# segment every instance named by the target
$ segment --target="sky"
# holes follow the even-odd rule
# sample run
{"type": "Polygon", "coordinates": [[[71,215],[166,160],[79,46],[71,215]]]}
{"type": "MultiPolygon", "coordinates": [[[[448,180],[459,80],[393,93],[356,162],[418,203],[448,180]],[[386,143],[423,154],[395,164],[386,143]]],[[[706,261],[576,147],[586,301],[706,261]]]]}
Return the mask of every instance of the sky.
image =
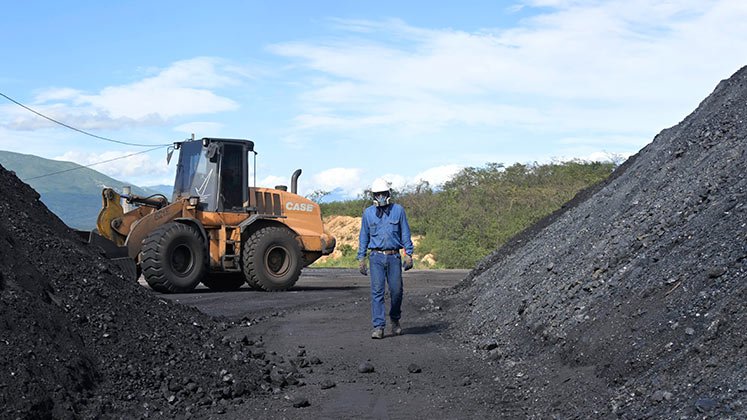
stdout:
{"type": "MultiPolygon", "coordinates": [[[[4,17],[0,32],[0,92],[44,115],[88,133],[126,143],[161,145],[194,137],[246,138],[255,141],[258,186],[288,185],[293,171],[301,167],[300,194],[335,190],[335,198],[355,198],[377,178],[386,178],[396,189],[426,181],[437,187],[463,167],[480,167],[488,163],[544,163],[571,160],[618,160],[636,153],[664,129],[679,123],[722,81],[747,63],[747,2],[740,0],[636,0],[614,1],[572,0],[458,1],[169,1],[0,1],[4,17]]],[[[172,184],[176,162],[166,163],[166,150],[108,142],[53,123],[0,96],[0,149],[88,165],[108,161],[91,167],[112,177],[141,186],[172,184]]]]}

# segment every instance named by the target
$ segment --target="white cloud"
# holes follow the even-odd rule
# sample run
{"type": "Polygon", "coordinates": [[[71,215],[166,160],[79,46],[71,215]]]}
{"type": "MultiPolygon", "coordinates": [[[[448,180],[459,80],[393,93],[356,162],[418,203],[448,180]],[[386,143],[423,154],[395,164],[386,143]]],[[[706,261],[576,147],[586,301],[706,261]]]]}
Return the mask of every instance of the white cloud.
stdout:
{"type": "Polygon", "coordinates": [[[334,21],[341,32],[339,38],[322,41],[281,43],[269,48],[275,54],[296,60],[301,67],[313,72],[301,97],[306,109],[296,117],[297,130],[356,130],[373,128],[408,129],[410,133],[428,133],[448,126],[523,127],[537,131],[567,133],[576,130],[604,130],[622,135],[643,135],[648,138],[656,131],[676,122],[710,92],[717,80],[727,77],[743,65],[747,50],[747,24],[747,3],[733,0],[668,2],[635,0],[625,2],[549,0],[523,1],[523,9],[542,7],[514,27],[469,32],[448,29],[435,30],[412,27],[400,21],[334,21]]]}
{"type": "Polygon", "coordinates": [[[455,165],[445,165],[424,171],[414,177],[410,177],[396,173],[385,173],[380,175],[372,176],[362,169],[358,168],[331,168],[318,173],[311,176],[309,181],[305,183],[299,188],[302,195],[317,191],[334,192],[346,199],[358,198],[362,192],[369,190],[374,179],[381,178],[387,181],[393,189],[402,190],[417,184],[422,180],[426,180],[433,186],[441,184],[462,167],[455,165]]]}
{"type": "MultiPolygon", "coordinates": [[[[98,129],[128,127],[143,125],[161,125],[177,117],[210,114],[233,110],[240,106],[237,102],[214,91],[225,87],[239,85],[247,75],[236,67],[215,58],[200,57],[176,62],[152,76],[127,84],[106,87],[95,93],[89,93],[69,88],[52,88],[41,91],[29,105],[36,110],[52,118],[81,129],[98,129]]],[[[19,108],[0,120],[0,125],[17,130],[32,130],[51,126],[53,123],[19,108]]]]}
{"type": "Polygon", "coordinates": [[[375,177],[369,180],[365,186],[365,189],[370,189],[373,182],[375,178],[380,178],[388,182],[391,188],[397,190],[402,190],[406,188],[410,184],[408,179],[404,176],[399,174],[389,173],[388,173],[375,177]]]}
{"type": "Polygon", "coordinates": [[[355,197],[364,189],[362,177],[363,170],[359,168],[349,168],[338,167],[328,169],[313,175],[311,179],[312,190],[332,191],[339,190],[345,195],[351,198],[355,197]]]}
{"type": "Polygon", "coordinates": [[[621,163],[628,158],[634,154],[629,152],[621,153],[614,153],[602,151],[603,152],[594,152],[584,157],[579,158],[582,160],[589,162],[612,162],[621,163]]]}
{"type": "Polygon", "coordinates": [[[238,80],[233,76],[221,73],[220,60],[203,57],[176,62],[155,76],[128,85],[107,87],[95,95],[81,95],[79,102],[104,110],[115,118],[129,118],[137,120],[145,119],[155,116],[165,120],[177,116],[206,114],[236,109],[239,105],[231,99],[219,96],[209,89],[237,84],[238,80]]]}
{"type": "Polygon", "coordinates": [[[140,151],[107,151],[100,153],[96,153],[77,151],[69,151],[59,156],[53,157],[54,160],[69,161],[85,166],[94,164],[91,169],[101,172],[111,177],[124,182],[130,182],[140,186],[173,183],[173,168],[167,166],[165,158],[165,152],[158,150],[155,155],[145,154],[134,154],[140,151]],[[101,162],[106,163],[95,164],[101,162]]]}
{"type": "Polygon", "coordinates": [[[427,181],[431,187],[435,187],[441,185],[452,178],[457,173],[464,168],[464,166],[455,164],[451,164],[430,168],[414,176],[414,184],[416,185],[420,183],[420,181],[427,181]]]}

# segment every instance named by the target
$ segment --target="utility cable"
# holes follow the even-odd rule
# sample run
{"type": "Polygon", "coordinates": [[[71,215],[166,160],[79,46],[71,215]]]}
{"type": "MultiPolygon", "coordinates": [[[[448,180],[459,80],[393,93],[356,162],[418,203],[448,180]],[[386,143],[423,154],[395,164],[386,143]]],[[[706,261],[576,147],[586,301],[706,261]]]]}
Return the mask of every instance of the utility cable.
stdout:
{"type": "Polygon", "coordinates": [[[58,171],[46,174],[28,178],[22,180],[24,182],[41,178],[59,174],[67,172],[81,169],[85,168],[122,159],[141,154],[146,153],[169,146],[167,145],[163,145],[154,148],[143,151],[138,152],[115,158],[93,163],[92,164],[76,166],[76,167],[58,171]]]}
{"type": "Polygon", "coordinates": [[[0,92],[0,96],[29,111],[43,118],[72,130],[101,140],[130,146],[143,147],[150,147],[155,146],[164,147],[171,144],[145,144],[126,142],[113,139],[96,135],[71,126],[47,116],[31,108],[0,92]]]}

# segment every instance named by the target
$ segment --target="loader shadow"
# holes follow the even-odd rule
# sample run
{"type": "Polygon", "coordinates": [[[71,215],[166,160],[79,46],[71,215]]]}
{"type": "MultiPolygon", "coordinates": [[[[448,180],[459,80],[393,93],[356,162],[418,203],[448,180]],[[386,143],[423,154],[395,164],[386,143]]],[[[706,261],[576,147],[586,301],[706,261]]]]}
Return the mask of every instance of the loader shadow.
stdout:
{"type": "MultiPolygon", "coordinates": [[[[200,285],[190,292],[178,294],[182,296],[195,295],[231,294],[229,293],[254,293],[266,295],[270,295],[274,292],[267,292],[263,290],[258,290],[243,286],[239,289],[235,290],[213,290],[201,285],[200,285]]],[[[364,286],[293,286],[293,287],[280,293],[305,292],[315,292],[334,291],[355,290],[364,286]]],[[[142,286],[152,290],[147,284],[142,286]]],[[[156,294],[165,294],[158,292],[154,292],[156,294]]]]}
{"type": "MultiPolygon", "coordinates": [[[[306,291],[304,292],[327,291],[347,291],[357,289],[364,286],[349,285],[351,286],[295,286],[285,291],[278,293],[288,293],[306,291]]],[[[241,287],[240,289],[227,291],[213,290],[201,285],[189,293],[194,294],[219,294],[242,293],[249,293],[264,294],[273,293],[260,290],[256,290],[248,287],[241,287]]]]}
{"type": "Polygon", "coordinates": [[[448,328],[449,324],[444,322],[434,323],[434,324],[415,326],[408,327],[403,325],[403,335],[424,335],[442,332],[448,328]]]}
{"type": "Polygon", "coordinates": [[[333,291],[352,290],[362,288],[369,288],[369,286],[351,285],[347,286],[295,286],[287,291],[333,291]]]}

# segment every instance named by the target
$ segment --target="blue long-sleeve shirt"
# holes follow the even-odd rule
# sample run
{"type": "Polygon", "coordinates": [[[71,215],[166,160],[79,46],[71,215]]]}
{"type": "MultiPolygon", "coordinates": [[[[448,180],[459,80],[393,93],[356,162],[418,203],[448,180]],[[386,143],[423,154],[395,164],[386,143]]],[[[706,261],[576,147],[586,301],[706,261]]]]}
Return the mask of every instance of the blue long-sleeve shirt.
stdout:
{"type": "Polygon", "coordinates": [[[404,208],[398,204],[394,203],[389,205],[388,211],[381,210],[377,212],[377,206],[373,205],[365,209],[362,216],[361,228],[359,236],[359,245],[357,259],[362,260],[366,255],[368,249],[378,249],[387,250],[400,249],[404,248],[407,255],[412,255],[413,251],[413,244],[411,238],[411,232],[404,208]],[[381,214],[380,218],[376,213],[381,214]]]}

